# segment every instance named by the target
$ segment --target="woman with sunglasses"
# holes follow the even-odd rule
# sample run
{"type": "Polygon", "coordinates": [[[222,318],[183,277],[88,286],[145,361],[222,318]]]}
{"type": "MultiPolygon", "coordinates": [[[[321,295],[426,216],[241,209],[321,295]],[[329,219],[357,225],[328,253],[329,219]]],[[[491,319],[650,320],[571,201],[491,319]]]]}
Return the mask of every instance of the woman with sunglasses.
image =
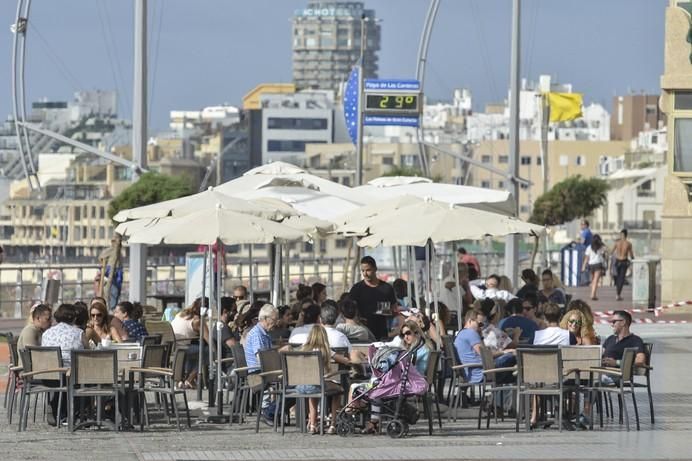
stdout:
{"type": "Polygon", "coordinates": [[[109,316],[105,305],[99,302],[92,302],[89,312],[89,320],[85,334],[87,342],[92,342],[97,345],[104,339],[116,342],[122,342],[122,338],[117,328],[111,324],[109,316]]]}
{"type": "Polygon", "coordinates": [[[425,336],[417,321],[413,320],[406,320],[400,328],[399,337],[401,341],[400,346],[409,351],[416,347],[422,338],[423,343],[417,350],[414,359],[415,366],[421,375],[425,376],[426,374],[429,355],[430,350],[432,350],[432,345],[428,339],[425,336]]]}
{"type": "Polygon", "coordinates": [[[584,314],[580,310],[574,309],[567,312],[563,317],[560,323],[560,327],[567,330],[575,336],[576,340],[576,345],[596,345],[599,343],[593,328],[593,325],[587,321],[584,314]]]}

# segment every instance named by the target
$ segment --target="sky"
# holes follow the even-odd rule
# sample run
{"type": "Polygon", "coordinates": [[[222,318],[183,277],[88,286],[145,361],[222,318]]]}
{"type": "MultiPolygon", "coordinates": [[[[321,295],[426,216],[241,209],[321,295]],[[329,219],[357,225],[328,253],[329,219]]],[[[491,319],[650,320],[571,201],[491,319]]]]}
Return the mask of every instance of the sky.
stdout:
{"type": "MultiPolygon", "coordinates": [[[[224,104],[240,105],[244,95],[261,82],[291,82],[291,17],[294,10],[307,6],[307,0],[149,0],[149,77],[150,131],[166,129],[170,110],[196,110],[206,106],[224,104]]],[[[573,90],[584,93],[585,102],[600,102],[610,111],[612,96],[636,92],[658,93],[663,66],[664,15],[668,0],[522,0],[522,45],[521,76],[535,81],[540,74],[549,74],[562,83],[573,83],[573,90]]],[[[69,100],[78,89],[116,89],[119,93],[119,114],[129,120],[132,106],[133,0],[33,0],[30,17],[26,79],[28,102],[38,99],[69,100]]],[[[486,103],[506,99],[510,72],[511,0],[442,0],[432,36],[424,91],[430,100],[450,100],[454,87],[471,89],[476,110],[482,110],[486,103]]],[[[410,78],[415,76],[418,43],[429,0],[364,0],[366,7],[375,10],[382,23],[379,78],[410,78]]],[[[0,116],[11,113],[11,60],[12,36],[8,27],[14,20],[17,0],[1,0],[0,5],[0,69],[0,116]]]]}

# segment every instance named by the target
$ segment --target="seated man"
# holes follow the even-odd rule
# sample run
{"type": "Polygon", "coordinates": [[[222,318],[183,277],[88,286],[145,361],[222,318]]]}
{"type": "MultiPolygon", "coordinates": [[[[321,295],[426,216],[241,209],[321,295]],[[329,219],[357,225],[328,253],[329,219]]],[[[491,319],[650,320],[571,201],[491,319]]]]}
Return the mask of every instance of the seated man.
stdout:
{"type": "Polygon", "coordinates": [[[303,324],[293,329],[289,338],[289,343],[292,345],[296,345],[301,346],[305,344],[310,331],[314,325],[319,323],[321,311],[320,306],[314,303],[309,303],[302,307],[302,312],[301,310],[303,324]]]}
{"type": "Polygon", "coordinates": [[[546,328],[535,332],[533,345],[566,345],[576,345],[577,341],[575,336],[567,330],[560,328],[559,324],[560,318],[560,307],[554,303],[547,303],[544,308],[544,314],[547,324],[546,328]]]}
{"type": "Polygon", "coordinates": [[[337,330],[345,334],[350,341],[357,342],[365,342],[370,343],[375,341],[376,339],[373,333],[365,326],[360,322],[358,308],[354,301],[348,297],[340,301],[339,305],[345,322],[336,326],[337,330]]]}
{"type": "MultiPolygon", "coordinates": [[[[482,312],[475,310],[471,310],[466,314],[464,327],[457,335],[454,344],[459,358],[463,364],[482,364],[481,351],[480,347],[483,342],[480,335],[486,323],[486,317],[482,312]]],[[[513,366],[515,362],[514,354],[514,350],[509,349],[494,351],[495,365],[497,368],[513,366]]],[[[470,383],[479,383],[483,381],[483,368],[480,366],[476,368],[467,368],[465,372],[467,379],[470,383]]],[[[501,383],[508,383],[514,380],[512,373],[497,373],[496,382],[501,383]]]]}
{"type": "Polygon", "coordinates": [[[245,353],[247,366],[251,369],[251,372],[260,372],[260,363],[257,355],[259,351],[270,349],[272,346],[272,340],[269,333],[276,323],[278,319],[278,311],[272,304],[266,304],[260,308],[258,316],[258,322],[247,334],[245,346],[245,353]]]}
{"type": "Polygon", "coordinates": [[[527,313],[533,309],[531,302],[525,302],[519,299],[511,299],[504,308],[511,313],[510,317],[507,317],[500,321],[499,328],[502,330],[520,328],[521,330],[520,339],[523,339],[527,341],[531,344],[533,343],[535,334],[538,327],[536,323],[528,317],[527,313]]]}
{"type": "Polygon", "coordinates": [[[632,322],[632,317],[628,312],[620,310],[621,311],[614,311],[611,321],[614,334],[608,337],[603,344],[603,365],[609,367],[619,367],[624,353],[624,349],[633,347],[637,349],[635,360],[635,366],[642,366],[646,364],[646,358],[643,340],[638,336],[630,332],[630,326],[632,322]]]}

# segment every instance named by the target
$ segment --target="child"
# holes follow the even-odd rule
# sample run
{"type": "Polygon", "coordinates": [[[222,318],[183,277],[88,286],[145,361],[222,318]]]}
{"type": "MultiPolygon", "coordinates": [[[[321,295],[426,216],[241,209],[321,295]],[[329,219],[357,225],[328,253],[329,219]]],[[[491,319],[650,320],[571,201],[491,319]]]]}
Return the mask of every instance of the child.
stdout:
{"type": "MultiPolygon", "coordinates": [[[[310,331],[306,342],[302,349],[304,351],[319,351],[322,355],[326,370],[331,360],[339,364],[350,365],[350,360],[342,355],[334,353],[330,348],[326,331],[322,325],[315,324],[310,331]]],[[[308,402],[309,404],[309,411],[308,432],[315,434],[319,432],[317,424],[317,408],[319,403],[317,398],[310,398],[308,402]]],[[[332,422],[327,431],[328,434],[336,434],[335,419],[339,405],[339,401],[334,394],[331,401],[332,422]]],[[[300,394],[314,394],[320,391],[319,387],[315,385],[300,385],[295,387],[300,394]]],[[[341,392],[339,385],[328,380],[325,384],[327,391],[332,391],[337,389],[341,392]]],[[[325,421],[327,415],[322,415],[322,420],[325,421]]]]}

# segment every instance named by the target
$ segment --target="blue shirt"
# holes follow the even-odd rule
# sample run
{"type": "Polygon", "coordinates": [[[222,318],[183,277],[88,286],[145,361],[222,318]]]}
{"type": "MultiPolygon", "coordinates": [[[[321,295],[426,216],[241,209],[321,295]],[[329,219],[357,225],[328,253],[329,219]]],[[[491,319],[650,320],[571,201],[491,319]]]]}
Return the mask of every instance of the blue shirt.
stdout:
{"type": "Polygon", "coordinates": [[[128,336],[128,341],[139,341],[143,337],[148,335],[146,328],[142,324],[135,320],[131,319],[123,320],[123,327],[126,331],[128,336]]]}
{"type": "Polygon", "coordinates": [[[535,334],[537,327],[536,323],[530,319],[519,315],[514,315],[504,319],[500,322],[499,327],[502,330],[519,327],[522,331],[520,338],[528,339],[529,343],[533,344],[535,334]]]}
{"type": "Polygon", "coordinates": [[[260,367],[259,359],[257,355],[259,351],[270,349],[272,346],[272,341],[271,337],[262,327],[258,322],[247,334],[245,348],[245,353],[247,366],[252,369],[259,369],[260,367]]]}
{"type": "MultiPolygon", "coordinates": [[[[475,351],[474,346],[482,343],[482,339],[476,330],[468,328],[463,328],[458,334],[454,343],[458,356],[462,364],[481,364],[482,362],[480,355],[475,351]]],[[[466,376],[469,382],[474,383],[479,383],[483,380],[482,367],[475,368],[465,369],[466,376]]]]}
{"type": "Polygon", "coordinates": [[[590,246],[592,242],[592,234],[591,229],[587,227],[581,231],[581,238],[582,242],[580,243],[586,247],[590,246]]]}

